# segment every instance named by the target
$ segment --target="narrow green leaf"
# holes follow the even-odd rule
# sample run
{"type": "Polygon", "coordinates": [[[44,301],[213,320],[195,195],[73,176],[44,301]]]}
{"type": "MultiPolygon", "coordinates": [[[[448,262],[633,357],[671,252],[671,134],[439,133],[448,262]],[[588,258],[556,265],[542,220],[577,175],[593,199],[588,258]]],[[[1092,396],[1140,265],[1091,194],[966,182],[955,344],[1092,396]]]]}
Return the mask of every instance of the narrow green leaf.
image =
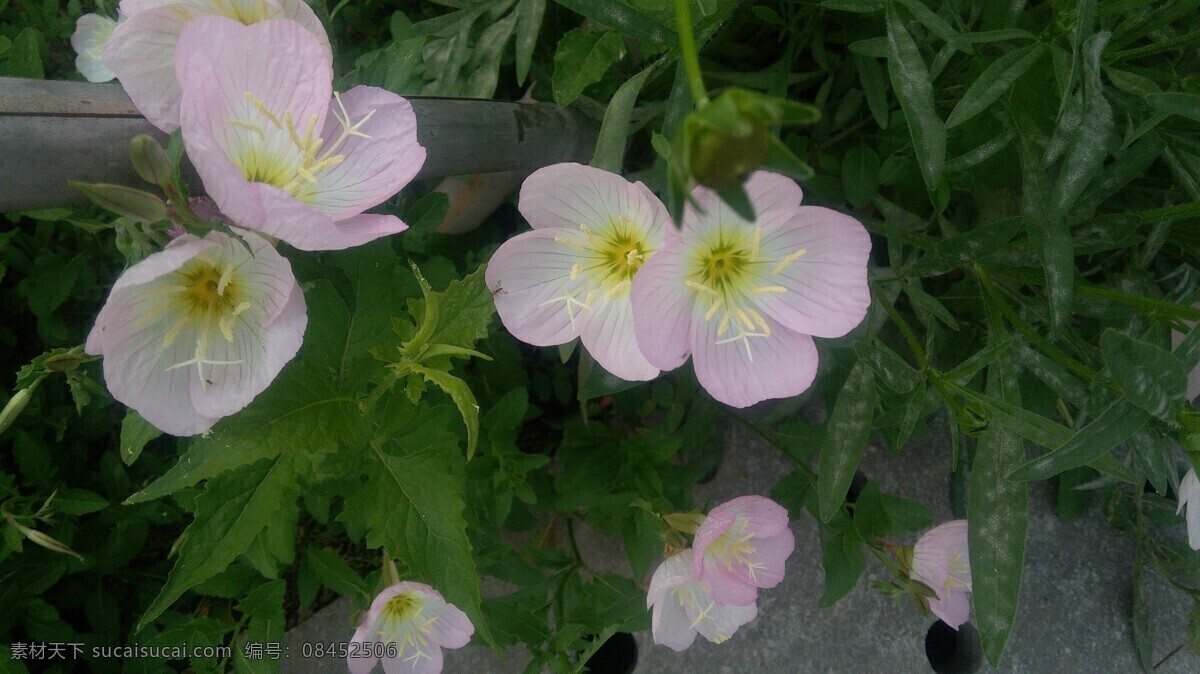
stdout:
{"type": "Polygon", "coordinates": [[[1107,408],[1091,423],[1074,434],[1069,441],[1047,453],[1020,466],[1009,476],[1010,480],[1026,481],[1046,479],[1070,469],[1088,464],[1106,454],[1138,432],[1150,420],[1149,416],[1126,401],[1119,400],[1107,408]]]}
{"type": "Polygon", "coordinates": [[[856,363],[840,393],[828,423],[827,444],[822,448],[818,478],[818,504],[821,521],[827,522],[840,510],[869,438],[876,404],[876,391],[873,372],[864,360],[856,363]]]}
{"type": "Polygon", "coordinates": [[[1153,93],[1146,96],[1146,101],[1155,109],[1164,114],[1181,116],[1194,121],[1200,121],[1200,94],[1177,92],[1153,93]]]}
{"type": "Polygon", "coordinates": [[[622,173],[627,142],[630,131],[630,123],[635,103],[644,85],[666,61],[658,60],[621,85],[610,101],[605,113],[597,139],[596,147],[591,162],[592,166],[615,173],[622,173]]]}
{"type": "Polygon", "coordinates": [[[520,0],[517,10],[518,22],[514,44],[517,80],[518,84],[524,84],[530,67],[533,53],[544,14],[546,4],[546,0],[520,0]]]}
{"type": "Polygon", "coordinates": [[[1007,146],[1015,136],[1014,132],[1008,131],[1001,134],[974,149],[947,161],[946,166],[946,171],[961,171],[969,169],[991,158],[1007,146]]]}
{"type": "Polygon", "coordinates": [[[120,437],[120,454],[123,462],[127,465],[132,465],[137,459],[147,443],[162,435],[162,432],[143,418],[134,409],[129,409],[122,422],[120,437]]]}
{"type": "MultiPolygon", "coordinates": [[[[1028,520],[1028,496],[1026,483],[1007,481],[1006,475],[1024,459],[1024,446],[1017,435],[1000,425],[993,425],[986,430],[976,449],[970,477],[970,493],[968,509],[970,562],[973,580],[972,597],[984,652],[992,668],[998,666],[1016,618],[1023,571],[1028,520]]],[[[988,392],[993,396],[1003,396],[1004,402],[1019,408],[1020,400],[1015,375],[1002,363],[989,370],[988,392]]]]}
{"type": "Polygon", "coordinates": [[[358,595],[364,598],[371,598],[371,592],[365,581],[334,551],[326,548],[310,548],[305,551],[304,562],[324,587],[343,595],[358,595]]]}
{"type": "Polygon", "coordinates": [[[1068,442],[1073,436],[1071,429],[1023,408],[990,395],[979,393],[948,380],[942,380],[945,384],[959,393],[983,406],[988,412],[990,420],[1018,436],[1048,448],[1056,448],[1068,442]]]}
{"type": "Polygon", "coordinates": [[[921,379],[921,375],[898,354],[881,342],[873,342],[863,341],[855,344],[855,352],[874,372],[879,378],[882,383],[892,390],[901,393],[907,393],[913,390],[921,379]]]}
{"type": "Polygon", "coordinates": [[[958,32],[948,23],[932,10],[919,0],[895,0],[900,4],[904,6],[914,17],[932,33],[954,47],[958,48],[960,44],[958,32]]]}
{"type": "Polygon", "coordinates": [[[882,129],[887,129],[889,121],[889,112],[886,85],[882,70],[877,59],[855,53],[852,55],[867,102],[870,111],[878,126],[882,129]]]}
{"type": "Polygon", "coordinates": [[[842,179],[843,191],[847,199],[857,208],[863,209],[867,207],[877,192],[879,181],[880,160],[877,154],[869,147],[861,145],[850,149],[843,158],[842,165],[842,179]]]}
{"type": "Polygon", "coordinates": [[[1006,53],[992,62],[971,85],[952,111],[945,124],[948,129],[956,127],[982,112],[1007,92],[1021,75],[1028,71],[1045,52],[1044,46],[1039,43],[1006,53]]]}
{"type": "Polygon", "coordinates": [[[1100,33],[1088,39],[1085,47],[1082,119],[1071,135],[1049,203],[1051,210],[1048,216],[1051,221],[1060,219],[1067,213],[1086,188],[1099,173],[1108,154],[1108,140],[1114,130],[1114,119],[1111,107],[1104,96],[1104,87],[1100,77],[1100,59],[1108,37],[1108,33],[1100,33]]]}
{"type": "Polygon", "coordinates": [[[555,103],[564,107],[570,104],[590,85],[600,80],[612,65],[624,56],[625,46],[620,34],[613,32],[598,32],[584,33],[578,28],[565,34],[559,41],[554,59],[553,92],[555,103]]]}
{"type": "Polygon", "coordinates": [[[1017,217],[1000,220],[981,225],[961,234],[937,241],[926,254],[914,261],[905,271],[906,275],[921,277],[935,276],[948,273],[956,269],[969,266],[973,263],[997,251],[1023,230],[1023,220],[1017,217]]]}
{"type": "Polygon", "coordinates": [[[272,461],[263,461],[245,469],[210,480],[205,490],[196,500],[195,518],[185,532],[176,563],[162,589],[140,619],[134,632],[138,632],[152,622],[189,589],[221,572],[249,547],[287,500],[296,498],[298,490],[291,454],[283,454],[272,461]]]}
{"type": "Polygon", "coordinates": [[[1134,339],[1108,328],[1101,337],[1101,349],[1110,374],[1120,383],[1127,398],[1139,407],[1164,421],[1172,421],[1176,412],[1182,404],[1187,385],[1187,372],[1175,355],[1154,345],[1134,339]]]}
{"type": "Polygon", "coordinates": [[[623,2],[613,2],[609,0],[554,0],[559,4],[578,13],[591,20],[614,29],[626,35],[658,45],[674,45],[677,39],[674,31],[667,28],[648,15],[623,2]]]}
{"type": "Polygon", "coordinates": [[[946,152],[946,127],[934,107],[933,87],[929,72],[917,46],[893,7],[889,5],[887,11],[887,20],[889,57],[888,66],[890,78],[905,115],[922,175],[929,192],[936,190],[941,181],[946,152]]]}

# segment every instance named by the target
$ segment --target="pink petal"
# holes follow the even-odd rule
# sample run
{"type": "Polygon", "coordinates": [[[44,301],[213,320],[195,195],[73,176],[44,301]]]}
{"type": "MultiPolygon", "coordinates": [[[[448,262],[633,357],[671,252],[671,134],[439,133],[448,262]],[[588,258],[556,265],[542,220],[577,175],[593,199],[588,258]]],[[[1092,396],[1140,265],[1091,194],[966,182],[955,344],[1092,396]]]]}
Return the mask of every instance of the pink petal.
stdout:
{"type": "MultiPolygon", "coordinates": [[[[374,649],[362,648],[361,649],[347,652],[347,664],[351,674],[369,674],[379,660],[377,657],[371,657],[366,655],[374,649]]],[[[374,610],[374,603],[371,611],[356,630],[351,640],[351,644],[363,644],[374,642],[373,630],[378,611],[374,610]]]]}
{"type": "Polygon", "coordinates": [[[610,299],[596,298],[593,302],[593,310],[588,313],[587,319],[580,332],[581,341],[587,350],[606,371],[626,381],[644,381],[652,379],[659,374],[659,370],[650,364],[640,350],[635,336],[632,310],[629,295],[619,295],[610,299]]]}
{"type": "Polygon", "coordinates": [[[537,346],[551,346],[565,343],[576,337],[589,309],[584,308],[587,294],[584,277],[570,278],[575,264],[585,264],[586,260],[578,250],[562,242],[566,240],[581,248],[586,241],[580,230],[546,229],[522,233],[506,241],[491,257],[485,273],[485,280],[492,292],[498,313],[507,330],[519,340],[537,346]]]}
{"type": "Polygon", "coordinates": [[[120,13],[127,17],[131,17],[136,14],[159,7],[175,4],[179,4],[179,0],[120,0],[119,7],[120,13]]]}
{"type": "Polygon", "coordinates": [[[871,247],[869,235],[857,220],[829,209],[817,207],[798,207],[791,218],[776,227],[764,228],[761,241],[761,254],[772,270],[763,274],[761,285],[784,287],[788,292],[769,293],[758,296],[759,304],[771,317],[795,332],[821,337],[841,337],[862,322],[870,303],[870,294],[867,282],[867,264],[871,247]],[[803,251],[799,257],[789,262],[787,258],[803,251]]]}
{"type": "MultiPolygon", "coordinates": [[[[438,674],[442,672],[444,665],[442,649],[433,645],[429,647],[422,648],[423,656],[416,659],[403,659],[386,657],[382,659],[383,670],[387,674],[438,674]]],[[[407,651],[404,658],[411,658],[413,654],[407,651]]]]}
{"type": "MultiPolygon", "coordinates": [[[[785,508],[767,497],[756,495],[745,495],[721,504],[713,508],[709,516],[716,514],[733,513],[737,520],[747,520],[746,529],[755,533],[757,537],[771,537],[788,530],[790,520],[788,512],[785,508]]],[[[704,529],[706,523],[700,527],[704,529]]]]}
{"type": "Polygon", "coordinates": [[[761,538],[757,537],[750,541],[755,551],[750,555],[753,562],[762,566],[754,569],[754,577],[750,580],[759,588],[768,589],[777,586],[785,576],[785,562],[795,549],[795,539],[789,528],[784,531],[774,536],[761,538]]]}
{"type": "Polygon", "coordinates": [[[766,227],[773,226],[790,218],[800,205],[803,194],[796,182],[782,175],[761,171],[752,174],[743,185],[755,209],[755,221],[749,224],[736,214],[713,190],[699,186],[693,189],[692,198],[700,209],[689,205],[685,210],[683,223],[686,230],[703,233],[720,223],[727,225],[746,224],[766,227]]]}
{"type": "Polygon", "coordinates": [[[686,270],[682,242],[673,228],[668,233],[666,246],[653,254],[640,268],[634,278],[630,298],[632,309],[635,334],[641,352],[649,363],[662,370],[672,370],[682,365],[688,359],[695,301],[685,283],[686,270]]]}
{"type": "Polygon", "coordinates": [[[177,11],[175,4],[137,12],[117,26],[103,50],[103,61],[116,76],[139,111],[155,126],[168,133],[179,127],[181,89],[176,77],[175,62],[176,44],[185,25],[191,20],[193,15],[187,11],[177,11]]]}
{"type": "Polygon", "coordinates": [[[692,574],[697,578],[703,578],[704,562],[709,545],[725,534],[736,521],[736,513],[729,509],[720,509],[714,508],[706,517],[698,529],[693,539],[692,574]]]}
{"type": "Polygon", "coordinates": [[[652,611],[652,636],[655,644],[666,646],[678,652],[682,652],[693,644],[697,632],[691,628],[691,620],[682,606],[670,596],[663,601],[654,605],[652,611]]]}
{"type": "Polygon", "coordinates": [[[436,597],[429,596],[426,600],[426,609],[431,616],[436,615],[438,619],[429,626],[429,633],[427,637],[431,645],[438,647],[456,649],[466,646],[474,632],[474,627],[464,612],[452,604],[447,603],[440,599],[440,595],[436,597]]]}
{"type": "Polygon", "coordinates": [[[723,605],[719,604],[711,608],[706,617],[696,624],[696,630],[709,641],[719,643],[725,639],[732,637],[741,626],[750,622],[757,617],[757,606],[755,602],[750,604],[743,606],[733,604],[723,605]]]}
{"type": "Polygon", "coordinates": [[[969,620],[970,614],[970,602],[965,592],[959,591],[952,591],[945,599],[929,599],[929,605],[931,612],[942,620],[948,625],[957,630],[961,625],[969,620]]]}
{"type": "Polygon", "coordinates": [[[333,100],[321,136],[329,147],[341,136],[344,127],[338,120],[343,105],[352,125],[371,114],[370,119],[358,130],[371,138],[350,136],[335,150],[346,158],[343,162],[318,174],[318,184],[312,188],[311,202],[336,220],[355,215],[389,198],[410,182],[424,163],[426,152],[417,142],[415,113],[408,101],[388,91],[374,87],[358,86],[340,96],[341,106],[333,100]]]}
{"type": "Polygon", "coordinates": [[[729,332],[719,336],[719,315],[706,321],[699,315],[693,320],[692,349],[694,366],[699,382],[715,400],[740,409],[768,399],[792,397],[806,391],[814,380],[818,362],[816,347],[811,337],[787,329],[768,316],[764,317],[772,333],[767,337],[747,337],[740,341],[724,341],[734,337],[729,332]]]}
{"type": "Polygon", "coordinates": [[[715,603],[721,605],[728,605],[747,606],[754,603],[757,597],[757,589],[755,585],[749,583],[744,576],[744,568],[734,564],[731,568],[720,562],[711,555],[705,555],[702,561],[703,569],[700,575],[702,581],[706,584],[715,603]]]}
{"type": "Polygon", "coordinates": [[[694,558],[692,549],[686,549],[681,552],[664,559],[652,576],[647,595],[647,608],[663,601],[671,589],[680,585],[695,581],[696,577],[692,570],[694,558]]]}
{"type": "Polygon", "coordinates": [[[542,168],[530,175],[522,185],[519,204],[520,211],[535,229],[548,228],[577,229],[582,223],[598,231],[608,228],[624,215],[641,232],[645,234],[652,248],[660,246],[668,224],[668,215],[661,202],[640,183],[630,183],[620,176],[603,170],[572,163],[561,163],[542,168]]]}

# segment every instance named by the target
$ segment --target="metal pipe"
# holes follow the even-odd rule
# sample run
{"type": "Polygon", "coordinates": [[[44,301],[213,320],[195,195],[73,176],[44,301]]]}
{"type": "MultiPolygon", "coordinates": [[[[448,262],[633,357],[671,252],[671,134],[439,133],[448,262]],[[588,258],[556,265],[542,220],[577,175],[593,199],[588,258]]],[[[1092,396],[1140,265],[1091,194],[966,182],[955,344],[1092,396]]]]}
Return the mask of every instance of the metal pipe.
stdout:
{"type": "MultiPolygon", "coordinates": [[[[0,212],[84,204],[88,201],[66,183],[70,180],[143,186],[129,160],[129,144],[134,135],[146,133],[166,144],[167,137],[143,118],[118,84],[0,78],[0,212]]],[[[427,149],[427,159],[417,177],[422,178],[516,170],[530,172],[542,166],[565,161],[588,161],[597,131],[595,124],[557,106],[478,99],[408,97],[416,113],[418,141],[427,149]]],[[[183,171],[195,195],[204,191],[190,164],[183,171]]]]}

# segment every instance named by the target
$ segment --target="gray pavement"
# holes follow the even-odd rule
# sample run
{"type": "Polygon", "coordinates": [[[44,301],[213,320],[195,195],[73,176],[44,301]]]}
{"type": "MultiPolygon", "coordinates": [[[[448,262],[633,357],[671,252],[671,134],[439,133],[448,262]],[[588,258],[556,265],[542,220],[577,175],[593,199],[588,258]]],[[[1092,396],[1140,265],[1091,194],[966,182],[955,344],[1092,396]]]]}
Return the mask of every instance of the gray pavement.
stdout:
{"type": "MultiPolygon", "coordinates": [[[[649,633],[639,633],[638,673],[765,674],[868,672],[930,672],[923,641],[931,620],[921,617],[909,600],[890,600],[870,587],[869,580],[888,580],[886,571],[873,560],[855,590],[832,607],[822,609],[816,604],[824,586],[817,526],[810,516],[791,523],[797,542],[784,582],[775,589],[759,591],[759,617],[720,646],[699,638],[684,654],[653,645],[649,633]]],[[[1103,520],[1094,504],[1082,518],[1066,524],[1055,517],[1051,489],[1039,484],[1032,487],[1026,570],[1017,622],[999,672],[1137,672],[1130,617],[1133,542],[1114,533],[1103,520]]],[[[952,518],[948,498],[949,440],[944,426],[931,424],[931,432],[912,442],[899,457],[879,445],[869,447],[861,463],[864,473],[884,491],[926,503],[933,511],[937,522],[952,518]]],[[[739,426],[725,430],[726,454],[717,478],[695,490],[695,503],[720,502],[743,494],[768,494],[772,485],[790,469],[778,452],[739,426]]],[[[1156,636],[1155,662],[1162,659],[1186,639],[1189,598],[1157,578],[1147,585],[1156,636]]],[[[350,600],[342,597],[287,634],[291,653],[298,653],[303,642],[347,640],[352,633],[350,600]]],[[[446,653],[445,672],[452,674],[505,674],[522,672],[529,658],[520,648],[508,649],[504,661],[484,647],[473,646],[446,653]]],[[[630,574],[619,540],[584,529],[577,531],[582,555],[591,567],[630,574]]],[[[1200,660],[1183,650],[1166,660],[1155,673],[1200,672],[1200,660]]],[[[338,663],[292,659],[285,662],[284,673],[343,671],[338,663]]],[[[985,662],[978,671],[991,671],[985,662]]]]}

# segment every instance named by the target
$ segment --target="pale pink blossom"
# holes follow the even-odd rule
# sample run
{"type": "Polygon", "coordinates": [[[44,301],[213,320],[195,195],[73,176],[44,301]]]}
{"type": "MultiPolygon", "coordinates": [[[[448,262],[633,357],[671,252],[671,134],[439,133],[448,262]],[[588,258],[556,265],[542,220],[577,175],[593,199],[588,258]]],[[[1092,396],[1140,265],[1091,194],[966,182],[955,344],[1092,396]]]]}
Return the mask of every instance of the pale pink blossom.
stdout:
{"type": "Polygon", "coordinates": [[[633,284],[632,299],[635,332],[642,352],[652,365],[666,371],[681,366],[691,355],[698,380],[715,400],[742,408],[766,399],[795,396],[809,388],[815,376],[818,359],[813,337],[842,337],[862,321],[870,302],[866,266],[871,246],[868,234],[859,221],[830,209],[799,205],[803,194],[795,182],[777,174],[757,172],[744,184],[757,216],[751,223],[738,216],[710,190],[698,187],[692,194],[702,211],[689,207],[685,210],[682,232],[669,231],[666,246],[644,265],[633,284]]]}
{"type": "Polygon", "coordinates": [[[749,605],[755,602],[758,588],[773,588],[783,580],[785,573],[785,562],[794,550],[795,540],[790,528],[787,510],[767,497],[750,495],[736,498],[712,509],[698,529],[693,540],[694,556],[692,562],[694,575],[705,583],[717,604],[749,605]]]}
{"type": "Polygon", "coordinates": [[[77,55],[75,63],[77,69],[89,82],[108,82],[116,76],[103,62],[103,48],[112,35],[119,21],[97,14],[84,14],[76,21],[76,29],[69,40],[77,55]]]}
{"type": "Polygon", "coordinates": [[[436,674],[443,669],[443,648],[457,649],[467,645],[474,631],[473,625],[460,609],[444,601],[443,596],[426,584],[414,582],[401,582],[385,589],[374,599],[367,614],[353,636],[347,661],[351,674],[368,674],[382,658],[384,672],[391,674],[436,674]]]}
{"type": "Polygon", "coordinates": [[[636,381],[653,379],[660,371],[646,360],[636,344],[629,292],[639,270],[663,245],[670,218],[660,201],[641,182],[631,183],[611,172],[566,162],[539,169],[526,179],[520,193],[519,209],[534,229],[507,240],[492,256],[485,275],[505,327],[516,339],[538,346],[560,345],[579,337],[585,348],[605,370],[622,379],[636,381]]]}
{"type": "Polygon", "coordinates": [[[293,21],[266,21],[247,26],[225,17],[198,17],[188,24],[178,42],[178,74],[183,90],[181,118],[185,148],[208,193],[224,213],[240,226],[270,234],[304,250],[343,249],[408,228],[397,216],[363,212],[387,199],[411,181],[425,160],[425,151],[416,140],[416,117],[408,101],[381,88],[358,86],[339,96],[332,92],[332,68],[326,46],[293,21]]]}
{"type": "Polygon", "coordinates": [[[1186,508],[1186,521],[1189,545],[1195,550],[1200,550],[1200,482],[1194,469],[1189,469],[1180,483],[1178,490],[1178,500],[1177,515],[1186,508]]]}
{"type": "Polygon", "coordinates": [[[654,643],[667,646],[676,651],[683,651],[692,644],[697,633],[714,643],[719,644],[730,638],[739,627],[753,620],[758,613],[755,602],[745,606],[717,604],[711,595],[706,584],[697,578],[693,569],[693,550],[686,549],[680,553],[667,558],[662,562],[653,575],[647,597],[647,608],[652,609],[652,632],[654,643]]]}
{"type": "Polygon", "coordinates": [[[930,611],[948,625],[956,629],[970,618],[970,603],[966,593],[971,591],[972,584],[968,544],[968,520],[953,520],[937,526],[923,534],[914,546],[912,566],[910,577],[926,585],[937,594],[937,598],[928,600],[930,611]]]}
{"type": "Polygon", "coordinates": [[[202,239],[185,234],[124,272],[116,282],[86,342],[86,353],[103,356],[104,379],[114,398],[132,408],[153,425],[172,435],[185,436],[205,432],[219,419],[239,411],[264,390],[299,349],[307,323],[305,300],[288,263],[266,241],[250,232],[238,231],[250,247],[216,230],[202,239]]]}
{"type": "MultiPolygon", "coordinates": [[[[119,80],[136,107],[153,124],[168,134],[180,126],[181,87],[176,72],[176,45],[185,26],[195,19],[206,16],[222,16],[247,25],[269,20],[291,20],[316,38],[326,54],[331,55],[330,45],[324,28],[309,6],[302,0],[121,0],[120,9],[126,20],[119,24],[103,48],[103,62],[119,80]]],[[[277,47],[286,50],[286,44],[277,47]]]]}

